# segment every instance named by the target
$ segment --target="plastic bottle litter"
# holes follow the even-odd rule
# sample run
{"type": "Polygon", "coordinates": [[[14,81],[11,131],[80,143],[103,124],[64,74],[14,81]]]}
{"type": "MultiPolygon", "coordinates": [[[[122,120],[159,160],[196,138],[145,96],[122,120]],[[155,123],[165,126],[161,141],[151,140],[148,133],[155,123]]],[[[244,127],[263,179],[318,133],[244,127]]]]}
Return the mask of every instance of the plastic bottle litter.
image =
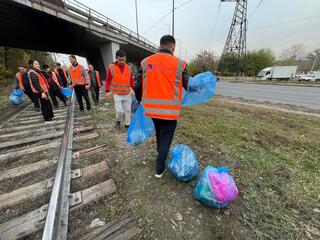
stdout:
{"type": "Polygon", "coordinates": [[[172,155],[167,165],[168,170],[172,173],[174,177],[181,181],[182,181],[186,182],[191,180],[195,177],[196,177],[199,171],[199,168],[196,156],[192,149],[188,147],[189,146],[183,144],[179,144],[171,149],[171,155],[172,155]]]}
{"type": "Polygon", "coordinates": [[[238,195],[238,190],[236,186],[235,182],[231,175],[229,174],[229,170],[225,167],[215,168],[211,166],[207,166],[203,172],[197,184],[193,194],[195,198],[204,204],[211,207],[218,208],[225,208],[228,204],[236,199],[238,195]]]}

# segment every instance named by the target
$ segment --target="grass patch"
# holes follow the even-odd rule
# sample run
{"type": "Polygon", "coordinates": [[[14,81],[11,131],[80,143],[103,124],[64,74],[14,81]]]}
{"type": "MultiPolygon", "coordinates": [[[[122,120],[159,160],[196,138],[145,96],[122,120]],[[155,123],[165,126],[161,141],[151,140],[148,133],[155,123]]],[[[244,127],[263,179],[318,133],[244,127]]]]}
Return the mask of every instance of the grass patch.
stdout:
{"type": "Polygon", "coordinates": [[[310,117],[239,105],[215,100],[205,105],[184,109],[177,129],[174,144],[182,143],[187,144],[196,152],[202,169],[207,165],[228,166],[236,181],[240,192],[240,197],[225,210],[210,209],[195,201],[192,195],[196,180],[186,184],[178,182],[168,173],[160,180],[154,178],[156,153],[154,138],[134,148],[127,145],[125,129],[119,133],[113,129],[114,111],[110,99],[107,108],[103,99],[103,111],[94,110],[92,114],[99,123],[108,125],[110,129],[104,129],[106,134],[95,140],[99,143],[108,143],[107,158],[111,177],[118,187],[118,191],[110,200],[98,205],[86,221],[89,222],[97,217],[109,221],[128,210],[132,210],[136,218],[143,239],[301,239],[308,235],[315,239],[320,238],[319,231],[320,215],[317,211],[320,207],[320,183],[319,179],[320,165],[320,130],[319,119],[310,117]],[[178,222],[175,216],[178,212],[183,216],[183,220],[178,222]]]}

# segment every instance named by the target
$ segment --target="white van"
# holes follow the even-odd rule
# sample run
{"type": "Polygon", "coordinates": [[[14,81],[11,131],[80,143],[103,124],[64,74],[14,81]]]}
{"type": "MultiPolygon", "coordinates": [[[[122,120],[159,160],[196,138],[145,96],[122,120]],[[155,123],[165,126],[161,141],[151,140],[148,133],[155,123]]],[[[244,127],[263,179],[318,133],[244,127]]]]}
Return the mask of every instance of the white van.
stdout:
{"type": "Polygon", "coordinates": [[[273,67],[269,67],[264,69],[258,73],[257,78],[259,80],[270,80],[274,79],[279,80],[288,80],[294,78],[296,74],[298,66],[275,66],[273,67]]]}

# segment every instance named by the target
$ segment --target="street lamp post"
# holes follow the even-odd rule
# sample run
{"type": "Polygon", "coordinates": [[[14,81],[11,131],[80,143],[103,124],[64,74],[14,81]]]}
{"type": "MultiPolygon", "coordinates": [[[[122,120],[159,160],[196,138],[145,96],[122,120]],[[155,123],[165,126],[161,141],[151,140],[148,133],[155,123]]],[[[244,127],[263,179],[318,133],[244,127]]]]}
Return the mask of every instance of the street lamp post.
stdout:
{"type": "Polygon", "coordinates": [[[135,4],[136,16],[136,21],[137,35],[139,39],[139,35],[138,20],[138,15],[137,4],[137,0],[135,0],[135,4]]]}
{"type": "Polygon", "coordinates": [[[173,0],[172,15],[172,36],[174,36],[174,19],[175,5],[175,1],[173,0]]]}

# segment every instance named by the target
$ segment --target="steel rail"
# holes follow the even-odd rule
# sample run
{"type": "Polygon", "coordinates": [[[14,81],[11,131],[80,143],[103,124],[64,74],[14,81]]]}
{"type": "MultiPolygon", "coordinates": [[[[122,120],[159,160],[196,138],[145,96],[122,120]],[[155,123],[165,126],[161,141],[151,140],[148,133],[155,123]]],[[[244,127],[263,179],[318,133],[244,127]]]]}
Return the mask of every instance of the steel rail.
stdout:
{"type": "Polygon", "coordinates": [[[74,90],[71,99],[71,103],[68,109],[68,117],[66,121],[62,143],[60,150],[52,191],[49,205],[44,229],[42,237],[42,240],[63,240],[67,239],[68,222],[69,208],[70,186],[70,173],[71,169],[72,149],[73,132],[74,116],[74,110],[75,96],[74,90]]]}

